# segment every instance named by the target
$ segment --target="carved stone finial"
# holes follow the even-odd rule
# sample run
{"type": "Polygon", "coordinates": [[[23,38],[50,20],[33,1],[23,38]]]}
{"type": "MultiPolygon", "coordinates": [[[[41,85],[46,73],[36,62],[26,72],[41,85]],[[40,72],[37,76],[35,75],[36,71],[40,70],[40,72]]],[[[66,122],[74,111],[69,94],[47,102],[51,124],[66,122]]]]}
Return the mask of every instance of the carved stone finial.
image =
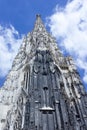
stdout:
{"type": "Polygon", "coordinates": [[[38,14],[37,13],[36,18],[41,17],[41,16],[42,15],[38,14]]]}

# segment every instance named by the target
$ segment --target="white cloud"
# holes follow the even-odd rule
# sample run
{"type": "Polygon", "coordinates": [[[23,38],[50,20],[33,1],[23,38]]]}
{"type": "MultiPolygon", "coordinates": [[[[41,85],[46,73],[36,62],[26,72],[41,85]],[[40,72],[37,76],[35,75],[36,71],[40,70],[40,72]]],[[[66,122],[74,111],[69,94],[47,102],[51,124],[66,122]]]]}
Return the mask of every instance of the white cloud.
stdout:
{"type": "Polygon", "coordinates": [[[57,5],[54,13],[49,17],[48,18],[48,24],[52,33],[57,39],[57,40],[61,39],[59,44],[67,50],[75,59],[78,66],[79,67],[84,70],[84,75],[83,79],[87,84],[87,0],[74,0],[72,1],[67,3],[65,7],[63,8],[58,7],[58,5],[57,5]]]}
{"type": "Polygon", "coordinates": [[[11,67],[12,63],[13,60],[16,55],[20,45],[22,42],[22,36],[20,36],[17,30],[11,25],[8,27],[7,27],[0,25],[0,77],[4,77],[8,72],[11,67]]]}

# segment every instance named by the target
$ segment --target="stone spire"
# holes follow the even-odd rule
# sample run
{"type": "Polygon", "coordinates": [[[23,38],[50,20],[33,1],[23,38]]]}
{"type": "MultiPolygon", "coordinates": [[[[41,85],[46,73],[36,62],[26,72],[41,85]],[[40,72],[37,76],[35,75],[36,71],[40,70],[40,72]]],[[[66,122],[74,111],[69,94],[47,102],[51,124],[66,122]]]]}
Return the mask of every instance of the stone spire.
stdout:
{"type": "Polygon", "coordinates": [[[43,23],[41,19],[41,15],[39,14],[36,15],[36,20],[34,30],[35,31],[40,33],[41,32],[45,32],[46,30],[46,28],[45,28],[43,23]]]}
{"type": "Polygon", "coordinates": [[[37,15],[36,19],[35,26],[32,32],[28,33],[25,37],[17,55],[14,60],[12,66],[12,68],[8,75],[4,85],[0,90],[0,130],[87,130],[87,94],[84,88],[76,68],[74,63],[71,57],[64,57],[57,46],[57,44],[55,40],[46,30],[40,17],[40,15],[37,15]]]}

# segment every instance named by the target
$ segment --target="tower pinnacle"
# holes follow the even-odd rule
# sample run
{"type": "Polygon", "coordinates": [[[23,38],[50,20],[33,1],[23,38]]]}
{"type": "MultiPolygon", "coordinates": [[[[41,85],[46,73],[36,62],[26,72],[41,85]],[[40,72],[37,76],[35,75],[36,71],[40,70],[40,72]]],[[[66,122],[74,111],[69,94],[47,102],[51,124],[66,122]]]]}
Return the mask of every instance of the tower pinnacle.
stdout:
{"type": "Polygon", "coordinates": [[[42,15],[38,14],[37,13],[36,18],[41,17],[41,16],[42,15]]]}
{"type": "Polygon", "coordinates": [[[34,30],[35,31],[39,32],[46,31],[45,27],[42,21],[41,16],[42,15],[38,14],[37,13],[36,18],[34,30]]]}

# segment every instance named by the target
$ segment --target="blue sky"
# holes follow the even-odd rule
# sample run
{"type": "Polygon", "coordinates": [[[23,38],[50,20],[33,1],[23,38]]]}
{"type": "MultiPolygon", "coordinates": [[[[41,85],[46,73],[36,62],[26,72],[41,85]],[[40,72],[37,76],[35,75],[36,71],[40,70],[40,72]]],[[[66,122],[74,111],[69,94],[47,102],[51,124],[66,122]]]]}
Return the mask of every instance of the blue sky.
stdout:
{"type": "Polygon", "coordinates": [[[1,71],[0,78],[0,86],[2,85],[8,72],[11,67],[12,62],[15,56],[22,41],[22,37],[32,30],[35,22],[36,14],[41,14],[43,20],[47,27],[48,31],[50,31],[56,38],[59,43],[60,48],[65,52],[73,57],[77,65],[82,79],[85,86],[86,88],[87,82],[87,66],[86,68],[87,62],[87,51],[86,53],[87,47],[87,40],[86,36],[87,32],[87,17],[86,19],[87,10],[85,5],[87,5],[87,1],[85,0],[75,0],[70,1],[66,0],[0,0],[0,73],[1,71]]]}
{"type": "Polygon", "coordinates": [[[49,1],[45,0],[0,0],[0,23],[7,25],[5,24],[11,24],[21,33],[25,34],[32,29],[35,19],[35,15],[38,13],[40,13],[42,15],[43,19],[44,21],[46,17],[52,14],[53,10],[58,3],[60,6],[64,6],[66,4],[67,0],[52,0],[54,1],[47,0],[49,1]]]}

